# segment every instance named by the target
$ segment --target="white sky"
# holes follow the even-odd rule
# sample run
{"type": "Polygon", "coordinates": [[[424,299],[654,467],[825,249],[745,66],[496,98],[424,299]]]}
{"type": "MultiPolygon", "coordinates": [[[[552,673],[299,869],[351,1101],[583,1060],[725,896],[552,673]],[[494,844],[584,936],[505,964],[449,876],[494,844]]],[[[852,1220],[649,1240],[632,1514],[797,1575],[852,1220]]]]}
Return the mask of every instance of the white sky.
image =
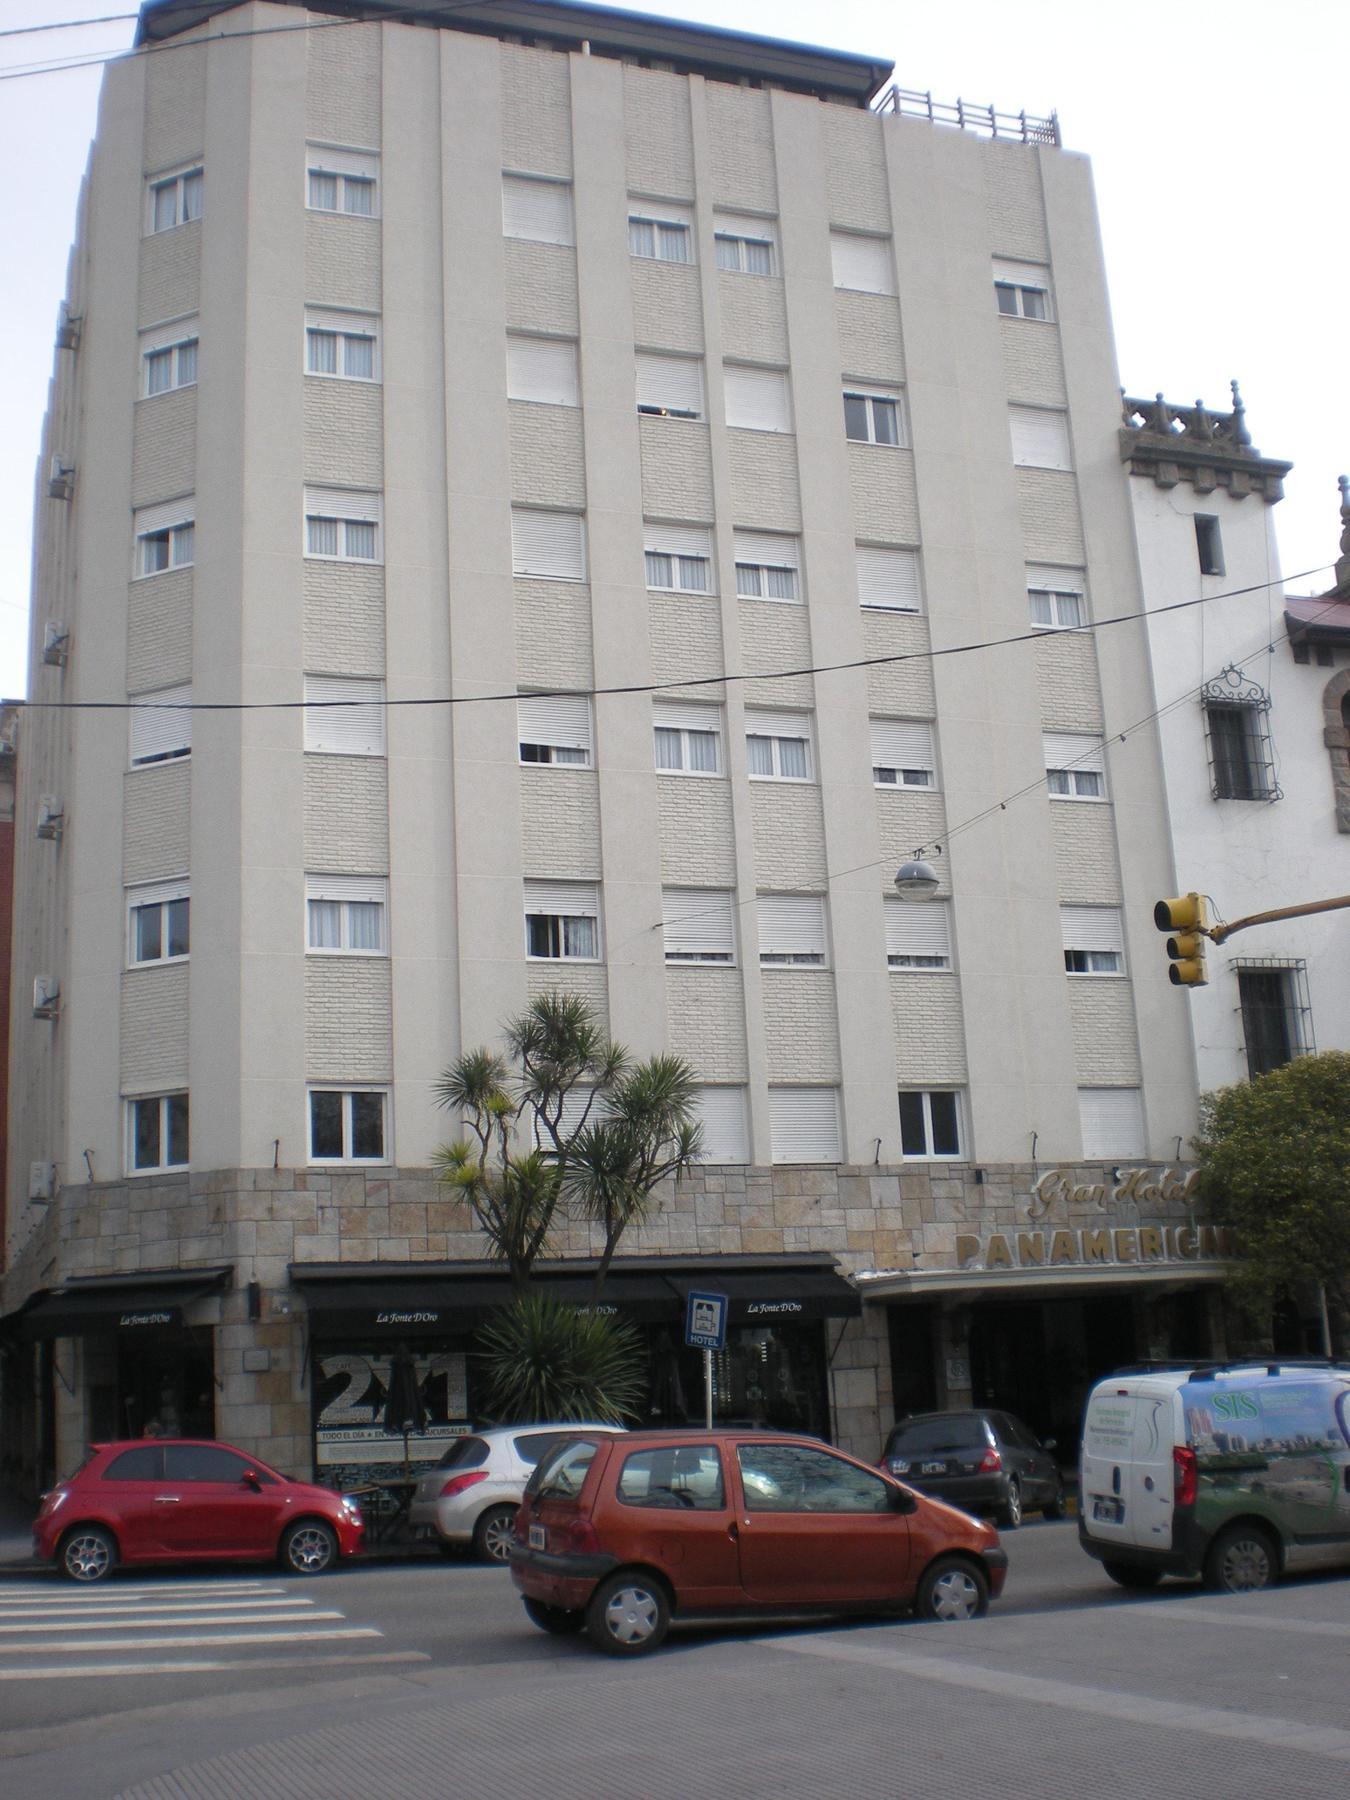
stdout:
{"type": "MultiPolygon", "coordinates": [[[[1344,89],[1350,61],[1350,7],[1342,0],[973,0],[903,7],[880,0],[835,0],[827,7],[795,0],[651,0],[645,10],[892,59],[900,86],[1036,114],[1058,110],[1065,146],[1093,159],[1122,381],[1128,392],[1225,408],[1230,378],[1240,379],[1251,435],[1263,451],[1296,464],[1276,516],[1284,571],[1321,570],[1290,586],[1305,593],[1329,586],[1339,530],[1336,476],[1350,465],[1350,419],[1343,297],[1349,262],[1344,194],[1344,89]]],[[[99,69],[0,82],[0,239],[5,255],[0,291],[0,695],[25,694],[32,481],[78,188],[94,126],[99,69]]],[[[0,73],[34,62],[125,48],[134,32],[130,22],[0,39],[0,73]]],[[[3,0],[0,31],[133,10],[128,0],[3,0]]]]}

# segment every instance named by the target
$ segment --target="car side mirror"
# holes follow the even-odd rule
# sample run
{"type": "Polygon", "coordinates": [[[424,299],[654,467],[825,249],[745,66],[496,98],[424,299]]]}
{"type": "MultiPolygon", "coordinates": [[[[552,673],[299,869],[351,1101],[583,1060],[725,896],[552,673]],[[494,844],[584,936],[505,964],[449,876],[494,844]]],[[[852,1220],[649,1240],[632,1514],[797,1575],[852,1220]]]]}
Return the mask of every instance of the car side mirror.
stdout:
{"type": "Polygon", "coordinates": [[[260,1493],[262,1489],[262,1482],[256,1471],[249,1469],[242,1475],[242,1484],[252,1491],[260,1493]]]}
{"type": "Polygon", "coordinates": [[[917,1509],[917,1498],[911,1491],[903,1487],[897,1486],[892,1490],[891,1503],[891,1510],[906,1515],[914,1513],[917,1509]]]}

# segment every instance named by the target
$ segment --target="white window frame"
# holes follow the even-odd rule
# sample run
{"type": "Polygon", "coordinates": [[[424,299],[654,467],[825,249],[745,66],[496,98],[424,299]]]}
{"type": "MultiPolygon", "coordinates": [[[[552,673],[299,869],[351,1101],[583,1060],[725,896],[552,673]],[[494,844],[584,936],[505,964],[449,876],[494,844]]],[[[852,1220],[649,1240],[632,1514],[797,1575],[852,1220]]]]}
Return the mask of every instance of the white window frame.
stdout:
{"type": "Polygon", "coordinates": [[[306,916],[305,934],[306,954],[327,957],[387,958],[389,954],[388,914],[388,880],[380,877],[307,874],[305,886],[306,916]],[[378,910],[378,941],[373,947],[354,942],[352,907],[375,906],[378,910]],[[315,906],[337,906],[338,942],[330,945],[315,941],[315,906]]]}
{"type": "Polygon", "coordinates": [[[628,208],[629,255],[640,260],[692,265],[696,262],[693,209],[687,206],[630,196],[628,208]]]}
{"type": "Polygon", "coordinates": [[[518,720],[518,755],[521,765],[533,768],[547,766],[588,769],[593,764],[593,727],[590,698],[585,694],[548,693],[539,695],[521,694],[517,697],[518,720]]]}
{"type": "Polygon", "coordinates": [[[571,181],[505,170],[502,177],[502,229],[505,237],[519,241],[574,247],[576,235],[571,181]]]}
{"type": "Polygon", "coordinates": [[[1084,1161],[1108,1161],[1142,1158],[1146,1151],[1141,1089],[1132,1087],[1110,1088],[1079,1087],[1078,1096],[1081,1141],[1084,1161]],[[1083,1115],[1094,1107],[1111,1117],[1092,1119],[1083,1115]],[[1100,1130],[1104,1134],[1096,1140],[1089,1140],[1088,1127],[1100,1130]]]}
{"type": "Polygon", "coordinates": [[[694,1090],[692,1107],[695,1119],[703,1128],[703,1147],[699,1161],[713,1166],[733,1166],[749,1163],[749,1140],[747,1124],[747,1093],[744,1085],[701,1085],[694,1090]]]}
{"type": "Polygon", "coordinates": [[[380,346],[380,315],[309,306],[305,311],[304,374],[318,380],[336,380],[355,381],[367,385],[378,385],[382,378],[380,346]],[[314,367],[314,353],[316,339],[330,336],[334,341],[334,368],[330,370],[314,367]],[[355,373],[349,368],[353,343],[369,344],[371,368],[370,374],[355,373]]]}
{"type": "Polygon", "coordinates": [[[1067,975],[1074,979],[1120,979],[1126,975],[1122,913],[1119,907],[1062,905],[1060,909],[1065,968],[1067,975]]]}
{"type": "Polygon", "coordinates": [[[873,717],[869,721],[871,745],[873,785],[880,789],[903,789],[933,791],[938,787],[933,726],[930,722],[873,717]]]}
{"type": "Polygon", "coordinates": [[[304,490],[303,553],[307,560],[348,563],[364,566],[380,566],[383,562],[383,495],[375,491],[306,486],[304,490]],[[320,534],[316,528],[330,526],[333,546],[331,550],[315,546],[320,534]],[[371,532],[373,555],[362,554],[358,546],[366,541],[366,532],[371,532]]]}
{"type": "Polygon", "coordinates": [[[306,1143],[308,1164],[323,1166],[383,1166],[391,1163],[391,1096],[388,1087],[377,1084],[362,1086],[332,1083],[314,1083],[306,1091],[306,1143]],[[322,1156],[315,1153],[313,1100],[318,1094],[334,1094],[341,1095],[342,1153],[335,1156],[322,1156]],[[376,1156],[356,1156],[352,1148],[355,1135],[353,1127],[354,1102],[358,1096],[375,1096],[380,1100],[381,1152],[376,1156]]]}
{"type": "Polygon", "coordinates": [[[156,398],[198,384],[199,339],[196,315],[141,333],[141,398],[156,398]],[[164,386],[152,387],[152,380],[155,363],[165,357],[170,378],[164,386]]]}
{"type": "Polygon", "coordinates": [[[760,713],[747,709],[745,716],[748,761],[750,738],[760,739],[770,745],[771,769],[759,771],[748,768],[749,780],[780,781],[803,785],[814,781],[814,769],[810,717],[808,713],[760,713]],[[784,759],[782,746],[788,742],[804,744],[805,771],[802,775],[782,773],[784,759]]]}
{"type": "Polygon", "coordinates": [[[838,290],[895,296],[897,291],[891,237],[836,230],[831,230],[830,241],[833,286],[838,290]]]}
{"type": "Polygon", "coordinates": [[[919,615],[923,612],[920,556],[917,548],[855,543],[855,572],[860,606],[865,610],[919,615]],[[901,570],[905,578],[894,580],[894,598],[875,597],[871,591],[891,586],[891,577],[901,570]]]}
{"type": "Polygon", "coordinates": [[[138,695],[130,702],[130,766],[134,768],[183,759],[191,755],[192,737],[191,684],[181,685],[138,695]]]}
{"type": "Polygon", "coordinates": [[[564,962],[600,963],[603,959],[598,884],[585,882],[551,882],[527,879],[524,884],[524,911],[526,958],[529,962],[548,964],[564,962]],[[550,934],[557,937],[557,954],[539,954],[530,950],[530,918],[548,919],[550,934]],[[589,920],[594,950],[584,954],[570,948],[567,920],[589,920]]]}
{"type": "Polygon", "coordinates": [[[731,213],[717,213],[714,217],[714,235],[716,267],[723,272],[748,274],[758,276],[772,276],[778,274],[778,247],[776,221],[731,213]],[[768,265],[761,268],[750,266],[758,260],[768,265]]]}
{"type": "Polygon", "coordinates": [[[999,316],[1021,319],[1038,323],[1054,323],[1050,289],[1050,270],[1042,265],[995,261],[993,265],[993,279],[999,316]]]}
{"type": "Polygon", "coordinates": [[[654,765],[658,774],[682,778],[720,779],[724,773],[722,712],[720,707],[712,705],[688,705],[658,700],[653,702],[653,735],[654,765]],[[655,760],[657,731],[679,736],[680,767],[666,767],[655,760]],[[714,760],[712,769],[692,766],[693,737],[711,737],[714,760]]]}
{"type": "Polygon", "coordinates": [[[508,331],[507,338],[507,399],[535,404],[576,408],[580,403],[578,347],[576,340],[508,331]]]}
{"type": "Polygon", "coordinates": [[[304,711],[303,740],[305,753],[351,756],[383,757],[386,753],[385,689],[381,679],[305,674],[303,687],[304,711]]]}
{"type": "Polygon", "coordinates": [[[665,524],[655,521],[644,521],[643,533],[645,582],[649,592],[675,593],[704,598],[716,595],[716,575],[711,530],[706,527],[665,524]]]}
{"type": "Polygon", "coordinates": [[[843,1160],[839,1108],[839,1088],[832,1086],[771,1085],[768,1089],[771,1161],[776,1167],[800,1164],[837,1164],[843,1160]],[[814,1112],[816,1117],[809,1129],[818,1134],[814,1151],[808,1154],[787,1154],[784,1143],[785,1129],[796,1127],[796,1120],[789,1121],[793,1113],[800,1115],[803,1109],[814,1112]]]}
{"type": "Polygon", "coordinates": [[[898,1090],[898,1095],[916,1096],[921,1100],[923,1133],[925,1147],[922,1151],[904,1150],[902,1130],[901,1149],[902,1161],[960,1162],[967,1159],[963,1096],[963,1091],[958,1088],[942,1088],[927,1090],[906,1088],[898,1090]],[[954,1107],[957,1147],[954,1151],[935,1150],[932,1111],[932,1099],[937,1094],[954,1099],[954,1107]]]}
{"type": "Polygon", "coordinates": [[[587,579],[585,518],[583,513],[513,505],[511,509],[513,575],[523,579],[582,582],[587,579]],[[552,547],[546,550],[544,540],[552,539],[552,547]],[[542,566],[531,567],[532,562],[542,566]]]}
{"type": "Polygon", "coordinates": [[[1067,411],[1014,405],[1009,407],[1009,419],[1012,459],[1015,466],[1066,472],[1074,468],[1067,411]]]}
{"type": "Polygon", "coordinates": [[[186,876],[174,881],[134,886],[127,889],[127,934],[126,965],[128,969],[142,969],[187,962],[190,957],[190,886],[186,876]],[[177,904],[185,904],[189,906],[188,921],[189,949],[179,953],[170,954],[166,947],[169,941],[168,909],[177,904]],[[138,953],[138,915],[149,911],[158,911],[161,952],[158,956],[139,957],[138,953]]]}
{"type": "Polygon", "coordinates": [[[1027,585],[1029,616],[1032,629],[1046,632],[1087,629],[1089,625],[1085,581],[1083,572],[1031,566],[1027,571],[1027,585]],[[1035,613],[1039,600],[1050,614],[1049,619],[1037,618],[1035,613]]]}
{"type": "Polygon", "coordinates": [[[724,403],[725,423],[728,429],[754,431],[790,435],[794,427],[787,370],[729,362],[724,365],[724,403]],[[774,397],[772,406],[765,403],[770,394],[774,397]]]}
{"type": "Polygon", "coordinates": [[[188,1142],[186,1155],[179,1161],[169,1160],[171,1133],[169,1127],[169,1110],[171,1102],[178,1099],[189,1100],[188,1089],[178,1089],[160,1094],[126,1096],[124,1102],[124,1116],[126,1139],[125,1165],[128,1177],[152,1175],[189,1168],[191,1156],[191,1123],[189,1102],[187,1121],[188,1142]],[[141,1164],[136,1161],[137,1113],[139,1108],[151,1106],[158,1108],[159,1161],[141,1164]]]}
{"type": "Polygon", "coordinates": [[[157,235],[201,219],[204,194],[204,168],[200,160],[146,178],[146,236],[157,235]],[[160,195],[172,192],[173,218],[157,224],[160,195]]]}
{"type": "Polygon", "coordinates": [[[667,887],[663,889],[663,942],[665,963],[673,967],[708,966],[727,968],[736,966],[735,896],[733,891],[718,889],[691,889],[667,887]]]}
{"type": "Polygon", "coordinates": [[[305,175],[305,209],[325,215],[379,219],[380,214],[380,160],[377,152],[346,149],[312,143],[306,146],[305,175]],[[334,205],[327,205],[315,200],[316,181],[333,181],[334,205]],[[360,197],[369,199],[369,207],[348,205],[349,201],[360,197]]]}
{"type": "Polygon", "coordinates": [[[760,893],[757,898],[756,910],[759,947],[758,959],[761,969],[829,968],[829,939],[825,896],[760,893]]]}
{"type": "Polygon", "coordinates": [[[944,899],[914,901],[891,895],[884,898],[884,916],[888,968],[894,972],[930,974],[949,974],[954,972],[952,948],[950,903],[944,899]]]}
{"type": "Polygon", "coordinates": [[[195,497],[189,495],[173,501],[137,510],[133,515],[134,548],[133,561],[133,580],[147,579],[179,569],[192,567],[195,562],[195,497]],[[148,566],[153,546],[156,558],[161,548],[166,560],[154,567],[148,566]]]}
{"type": "MultiPolygon", "coordinates": [[[[910,448],[908,426],[903,390],[894,388],[883,388],[847,382],[843,389],[846,440],[851,443],[863,443],[886,449],[910,448]],[[893,442],[878,431],[878,407],[893,409],[896,436],[893,442]],[[864,433],[859,435],[850,429],[849,401],[863,402],[864,433]]],[[[883,411],[880,417],[889,416],[883,411]]]]}
{"type": "Polygon", "coordinates": [[[1043,739],[1048,794],[1052,801],[1082,802],[1089,804],[1103,804],[1107,801],[1104,740],[1100,735],[1044,732],[1043,739]]]}
{"type": "Polygon", "coordinates": [[[803,604],[804,598],[801,570],[801,539],[793,534],[759,532],[737,528],[732,531],[737,594],[740,599],[766,601],[773,604],[803,604]],[[790,588],[790,592],[769,592],[771,585],[790,588]]]}
{"type": "Polygon", "coordinates": [[[706,415],[702,358],[638,350],[636,354],[636,404],[639,415],[650,417],[676,418],[691,421],[701,421],[706,415]]]}

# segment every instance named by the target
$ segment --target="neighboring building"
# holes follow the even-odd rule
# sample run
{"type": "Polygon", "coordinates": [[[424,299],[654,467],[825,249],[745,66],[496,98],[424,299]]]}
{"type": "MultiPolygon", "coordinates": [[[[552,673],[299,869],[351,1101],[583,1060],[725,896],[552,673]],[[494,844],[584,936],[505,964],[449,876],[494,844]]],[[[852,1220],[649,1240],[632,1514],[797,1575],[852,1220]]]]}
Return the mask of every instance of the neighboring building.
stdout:
{"type": "Polygon", "coordinates": [[[697,1406],[697,1368],[677,1348],[688,1285],[733,1293],[733,1344],[718,1364],[720,1413],[819,1429],[870,1455],[896,1408],[994,1398],[1063,1433],[1091,1376],[1136,1354],[1222,1350],[1216,1240],[1193,1216],[1181,1163],[1196,1117],[1187,1002],[1167,985],[1151,905],[1175,885],[1154,710],[1154,687],[1119,436],[1119,397],[1088,165],[1043,124],[966,111],[949,131],[865,59],[588,7],[533,2],[350,8],[365,21],[300,32],[294,6],[167,0],[142,12],[140,53],[108,68],[43,444],[32,694],[130,704],[27,721],[18,817],[61,827],[21,838],[15,968],[42,1003],[14,1020],[11,1258],[5,1326],[20,1387],[48,1409],[24,1456],[38,1477],[93,1436],[169,1420],[324,1474],[384,1453],[375,1418],[394,1349],[409,1344],[441,1427],[475,1410],[469,1334],[501,1290],[469,1217],[432,1179],[438,1070],[550,986],[584,992],[637,1055],[674,1049],[696,1066],[711,1157],[630,1242],[609,1294],[649,1331],[659,1416],[697,1406]],[[941,874],[935,900],[904,904],[891,877],[920,848],[941,874]],[[66,636],[65,662],[43,661],[48,621],[66,636]]]}
{"type": "Polygon", "coordinates": [[[19,707],[13,701],[0,701],[0,1274],[4,1268],[9,1204],[8,1173],[9,1023],[11,998],[11,959],[14,880],[15,774],[18,740],[19,707]]]}

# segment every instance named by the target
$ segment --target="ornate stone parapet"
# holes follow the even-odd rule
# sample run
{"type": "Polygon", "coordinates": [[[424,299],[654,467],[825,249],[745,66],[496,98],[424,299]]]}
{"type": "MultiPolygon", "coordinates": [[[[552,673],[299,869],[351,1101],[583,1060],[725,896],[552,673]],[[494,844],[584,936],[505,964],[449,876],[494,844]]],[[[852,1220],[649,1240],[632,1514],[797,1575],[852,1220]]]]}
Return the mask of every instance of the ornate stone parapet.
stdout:
{"type": "Polygon", "coordinates": [[[1169,404],[1160,392],[1152,401],[1122,395],[1123,425],[1119,435],[1121,460],[1128,465],[1130,474],[1152,478],[1159,487],[1169,488],[1188,481],[1200,494],[1222,489],[1238,500],[1253,493],[1272,505],[1283,497],[1283,481],[1293,464],[1263,457],[1250,440],[1237,381],[1231,383],[1234,403],[1231,413],[1212,412],[1199,401],[1189,407],[1169,404]]]}

